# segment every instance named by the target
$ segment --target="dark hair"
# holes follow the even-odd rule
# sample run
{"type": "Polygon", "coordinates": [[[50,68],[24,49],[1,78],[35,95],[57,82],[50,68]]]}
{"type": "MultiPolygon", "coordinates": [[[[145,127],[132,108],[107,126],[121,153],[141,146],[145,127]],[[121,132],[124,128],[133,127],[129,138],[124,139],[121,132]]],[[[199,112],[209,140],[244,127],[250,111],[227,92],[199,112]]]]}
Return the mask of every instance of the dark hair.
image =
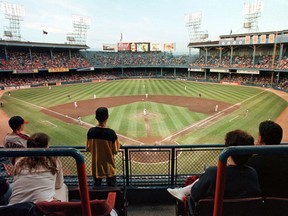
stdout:
{"type": "Polygon", "coordinates": [[[96,111],[96,118],[100,124],[101,123],[102,123],[107,120],[109,116],[108,111],[109,110],[105,107],[99,107],[96,111]]]}
{"type": "Polygon", "coordinates": [[[15,131],[20,128],[21,125],[25,123],[25,120],[20,116],[14,116],[10,118],[8,122],[10,127],[13,131],[15,131]]]}
{"type": "Polygon", "coordinates": [[[35,133],[31,135],[27,141],[27,148],[47,148],[48,146],[49,140],[50,142],[50,138],[47,134],[39,132],[40,133],[35,133]]]}
{"type": "MultiPolygon", "coordinates": [[[[244,131],[240,130],[235,130],[227,133],[225,139],[225,145],[226,147],[233,146],[253,146],[254,144],[254,139],[251,135],[244,131]]],[[[231,156],[236,165],[242,165],[246,163],[247,161],[251,156],[250,154],[248,155],[235,155],[231,155],[231,156]]]]}
{"type": "Polygon", "coordinates": [[[274,122],[269,120],[270,121],[264,121],[260,123],[259,128],[259,133],[261,137],[264,144],[269,145],[275,145],[280,144],[282,139],[283,133],[283,131],[280,125],[274,122]]]}

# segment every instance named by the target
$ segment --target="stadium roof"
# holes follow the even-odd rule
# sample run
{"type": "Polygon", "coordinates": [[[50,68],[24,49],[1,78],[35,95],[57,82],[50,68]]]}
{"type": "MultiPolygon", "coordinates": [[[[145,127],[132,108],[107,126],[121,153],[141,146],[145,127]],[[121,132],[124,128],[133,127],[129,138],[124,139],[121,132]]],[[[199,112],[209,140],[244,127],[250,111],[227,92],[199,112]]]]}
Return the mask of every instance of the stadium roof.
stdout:
{"type": "Polygon", "coordinates": [[[288,33],[288,30],[283,30],[279,31],[275,31],[261,32],[245,33],[237,34],[221,35],[220,34],[220,39],[228,38],[243,37],[251,35],[261,35],[265,34],[267,35],[271,34],[280,35],[288,33]]]}
{"type": "MultiPolygon", "coordinates": [[[[219,36],[219,40],[215,41],[206,41],[190,42],[187,46],[191,48],[195,48],[212,47],[220,46],[224,45],[219,43],[222,41],[226,41],[245,40],[245,37],[248,36],[252,37],[254,36],[269,35],[274,34],[275,37],[280,37],[281,35],[281,43],[283,43],[287,44],[288,42],[287,40],[288,30],[282,30],[280,31],[271,31],[263,32],[245,33],[237,34],[221,35],[219,36]],[[286,38],[285,40],[282,38],[286,38]]],[[[266,45],[271,45],[271,43],[255,43],[255,44],[266,45]]],[[[240,45],[246,46],[252,44],[248,44],[242,43],[240,44],[236,44],[237,46],[240,45]]],[[[234,44],[230,43],[229,46],[231,45],[233,46],[234,44]]],[[[226,47],[229,44],[225,44],[226,47]]],[[[273,45],[274,43],[274,42],[272,43],[273,45]]],[[[275,43],[280,43],[278,42],[277,42],[275,43]]]]}
{"type": "Polygon", "coordinates": [[[70,49],[80,50],[83,49],[89,49],[90,47],[86,45],[81,45],[67,44],[49,43],[29,42],[31,41],[26,42],[20,41],[14,41],[0,40],[0,46],[9,47],[22,47],[33,48],[46,48],[70,49]]]}
{"type": "Polygon", "coordinates": [[[197,46],[201,47],[202,46],[212,46],[216,45],[214,46],[219,46],[219,40],[215,41],[206,41],[194,42],[190,42],[188,45],[188,47],[197,46]]]}

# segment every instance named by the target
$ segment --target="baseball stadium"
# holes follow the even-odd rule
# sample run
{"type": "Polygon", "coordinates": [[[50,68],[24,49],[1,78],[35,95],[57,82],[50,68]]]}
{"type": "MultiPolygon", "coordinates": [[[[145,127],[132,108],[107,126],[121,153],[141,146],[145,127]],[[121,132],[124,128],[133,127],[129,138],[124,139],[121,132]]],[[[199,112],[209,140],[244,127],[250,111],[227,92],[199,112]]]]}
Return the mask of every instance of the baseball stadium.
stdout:
{"type": "MultiPolygon", "coordinates": [[[[20,5],[2,3],[3,12],[11,25],[4,32],[4,36],[0,40],[0,100],[1,104],[0,139],[4,140],[6,134],[11,132],[8,122],[12,116],[21,116],[26,122],[24,132],[29,135],[39,132],[45,133],[51,138],[48,149],[7,149],[1,141],[0,158],[1,174],[9,183],[13,183],[14,167],[8,157],[58,156],[62,163],[64,182],[68,188],[69,199],[67,205],[55,204],[56,208],[78,208],[82,215],[106,215],[89,203],[96,199],[104,200],[117,211],[118,215],[215,215],[272,215],[272,209],[282,209],[281,214],[273,210],[273,215],[287,215],[287,199],[277,197],[270,203],[262,197],[254,197],[246,200],[239,199],[231,205],[220,197],[219,206],[213,210],[213,205],[199,208],[210,209],[209,213],[196,212],[168,194],[167,188],[182,187],[191,175],[200,177],[207,167],[218,165],[220,171],[221,162],[225,163],[229,154],[270,154],[288,151],[288,98],[288,31],[284,30],[260,32],[254,28],[263,8],[262,2],[258,1],[244,6],[254,8],[245,14],[244,33],[220,35],[218,40],[208,40],[208,34],[200,29],[201,12],[185,17],[185,24],[189,31],[188,54],[175,54],[176,43],[155,43],[151,41],[123,41],[121,32],[121,41],[114,43],[102,43],[102,50],[96,51],[90,49],[85,40],[89,24],[83,17],[73,17],[74,33],[67,34],[67,43],[34,42],[21,40],[19,22],[23,19],[20,5]],[[98,107],[106,107],[110,110],[107,127],[115,130],[121,146],[115,157],[117,186],[111,188],[105,185],[99,188],[93,187],[92,166],[93,162],[91,154],[86,148],[87,133],[89,129],[96,126],[95,112],[98,107]],[[238,129],[248,132],[258,142],[259,124],[267,120],[275,122],[283,128],[282,145],[275,148],[242,148],[232,150],[225,148],[225,134],[238,129]],[[80,200],[78,207],[71,204],[71,200],[80,200]],[[19,9],[16,15],[9,8],[19,9]]],[[[217,194],[221,197],[224,187],[221,183],[221,173],[217,175],[217,185],[214,205],[217,206],[217,194]]],[[[43,36],[49,33],[43,30],[43,36]]]]}

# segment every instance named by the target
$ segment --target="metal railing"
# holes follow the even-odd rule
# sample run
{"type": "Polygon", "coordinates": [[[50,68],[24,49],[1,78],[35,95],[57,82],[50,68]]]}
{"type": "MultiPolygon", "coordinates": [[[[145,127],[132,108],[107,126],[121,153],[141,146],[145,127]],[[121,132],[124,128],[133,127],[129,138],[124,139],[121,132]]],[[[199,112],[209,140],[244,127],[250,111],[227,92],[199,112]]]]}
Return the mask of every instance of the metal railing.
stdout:
{"type": "Polygon", "coordinates": [[[238,155],[251,154],[265,154],[269,155],[274,154],[288,154],[288,146],[286,142],[285,145],[281,145],[253,146],[237,146],[229,147],[223,150],[219,156],[219,158],[217,168],[217,173],[216,186],[214,203],[214,207],[213,216],[220,216],[222,215],[223,207],[223,202],[225,186],[226,172],[227,165],[226,165],[228,157],[231,155],[240,154],[238,155]]]}
{"type": "Polygon", "coordinates": [[[45,156],[53,156],[68,157],[73,158],[76,163],[76,167],[75,164],[73,165],[76,170],[77,174],[77,178],[79,182],[80,193],[80,197],[82,205],[82,214],[85,215],[90,216],[92,215],[91,211],[89,194],[88,190],[86,170],[84,157],[83,156],[79,151],[73,148],[66,148],[52,149],[54,148],[46,149],[29,149],[20,148],[16,149],[1,149],[0,152],[0,158],[7,158],[10,162],[9,157],[22,157],[45,156]]]}
{"type": "MultiPolygon", "coordinates": [[[[115,158],[117,173],[117,182],[119,186],[146,187],[156,187],[179,186],[183,186],[185,179],[192,175],[199,175],[209,166],[216,166],[218,157],[220,153],[223,149],[225,145],[205,145],[184,145],[138,146],[122,146],[115,158]]],[[[78,186],[77,170],[73,158],[69,157],[61,157],[60,159],[62,163],[65,182],[68,186],[78,186]]],[[[86,151],[85,147],[74,147],[81,152],[85,160],[88,186],[93,186],[93,179],[91,175],[91,167],[92,163],[91,158],[91,153],[86,151]]],[[[12,182],[12,171],[13,167],[10,163],[10,159],[0,158],[2,162],[0,175],[4,176],[10,182],[12,182]]],[[[55,148],[64,148],[62,147],[52,147],[55,148]]]]}

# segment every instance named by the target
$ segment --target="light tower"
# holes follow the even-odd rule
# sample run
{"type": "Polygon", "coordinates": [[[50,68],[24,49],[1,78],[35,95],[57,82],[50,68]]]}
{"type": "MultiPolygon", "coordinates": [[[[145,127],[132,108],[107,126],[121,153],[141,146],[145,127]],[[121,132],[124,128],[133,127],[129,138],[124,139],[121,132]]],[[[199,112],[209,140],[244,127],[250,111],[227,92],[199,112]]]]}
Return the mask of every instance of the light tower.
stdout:
{"type": "Polygon", "coordinates": [[[78,44],[85,45],[86,43],[87,31],[90,27],[91,19],[90,17],[75,15],[72,16],[73,28],[73,33],[68,33],[66,38],[69,44],[78,44]]]}
{"type": "Polygon", "coordinates": [[[261,17],[261,14],[263,10],[263,1],[254,1],[256,2],[248,3],[244,4],[244,22],[243,27],[248,33],[253,32],[257,32],[259,31],[258,24],[258,18],[261,17]]]}
{"type": "Polygon", "coordinates": [[[201,31],[202,14],[201,12],[197,12],[190,15],[186,15],[185,18],[185,26],[187,27],[189,36],[190,42],[194,42],[206,40],[208,37],[208,32],[206,31],[201,31]]]}
{"type": "Polygon", "coordinates": [[[4,29],[4,38],[10,40],[21,40],[20,25],[20,21],[23,21],[25,13],[24,8],[22,5],[13,4],[6,2],[2,2],[1,4],[2,10],[4,14],[5,18],[9,20],[9,26],[5,26],[4,29]]]}

